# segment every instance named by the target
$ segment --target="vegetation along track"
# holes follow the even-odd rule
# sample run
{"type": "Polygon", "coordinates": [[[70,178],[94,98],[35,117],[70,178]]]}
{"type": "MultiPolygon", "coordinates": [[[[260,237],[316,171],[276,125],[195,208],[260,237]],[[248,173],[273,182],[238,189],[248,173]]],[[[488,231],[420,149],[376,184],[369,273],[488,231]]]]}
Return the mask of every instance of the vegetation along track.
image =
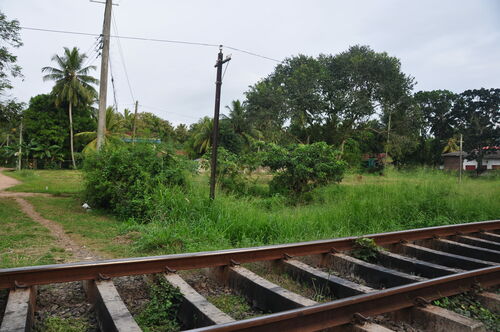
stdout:
{"type": "Polygon", "coordinates": [[[172,255],[6,269],[0,270],[0,289],[9,289],[9,296],[1,324],[0,331],[23,331],[31,329],[37,285],[82,281],[90,302],[94,304],[99,326],[102,331],[140,331],[139,326],[122,301],[112,279],[125,276],[155,274],[179,289],[182,297],[177,316],[183,328],[204,331],[310,331],[329,329],[364,331],[391,331],[395,321],[404,321],[419,330],[484,331],[485,327],[479,322],[431,304],[434,300],[471,291],[477,300],[497,315],[500,305],[498,291],[488,289],[497,287],[500,282],[500,221],[497,220],[344,238],[261,247],[172,255]],[[267,314],[238,321],[212,304],[183,279],[181,270],[203,269],[208,275],[247,299],[252,305],[267,314]],[[280,273],[288,275],[301,283],[327,292],[330,302],[319,303],[274,284],[242,265],[268,264],[280,273]],[[392,324],[385,324],[382,314],[392,324]]]}

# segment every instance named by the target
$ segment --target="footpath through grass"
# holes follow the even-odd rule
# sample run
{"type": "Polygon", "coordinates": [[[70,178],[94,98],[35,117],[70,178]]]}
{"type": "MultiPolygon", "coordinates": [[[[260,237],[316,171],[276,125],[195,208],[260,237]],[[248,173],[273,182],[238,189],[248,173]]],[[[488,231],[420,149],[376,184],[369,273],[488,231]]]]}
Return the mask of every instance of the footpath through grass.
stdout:
{"type": "Polygon", "coordinates": [[[87,211],[81,207],[81,203],[79,199],[74,197],[27,197],[27,199],[43,217],[60,223],[68,234],[72,236],[78,243],[81,243],[105,258],[124,257],[129,257],[134,255],[131,245],[136,234],[127,232],[123,223],[118,222],[114,217],[101,211],[92,210],[87,211]]]}
{"type": "Polygon", "coordinates": [[[54,245],[54,240],[47,229],[33,221],[22,213],[14,200],[10,199],[0,199],[0,268],[7,268],[34,265],[41,265],[62,262],[68,254],[62,249],[54,245]]]}

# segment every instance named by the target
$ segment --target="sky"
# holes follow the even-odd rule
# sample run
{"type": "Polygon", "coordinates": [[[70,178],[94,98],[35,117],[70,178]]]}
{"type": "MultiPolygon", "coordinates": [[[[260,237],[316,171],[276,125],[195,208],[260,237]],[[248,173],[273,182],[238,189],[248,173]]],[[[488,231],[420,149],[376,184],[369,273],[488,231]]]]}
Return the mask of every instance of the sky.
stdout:
{"type": "MultiPolygon", "coordinates": [[[[368,45],[378,52],[385,52],[400,59],[403,72],[414,77],[417,83],[415,90],[447,89],[458,93],[473,88],[500,88],[500,1],[496,0],[352,0],[348,1],[334,0],[217,0],[213,1],[199,0],[114,0],[112,35],[188,41],[231,46],[279,60],[302,53],[311,56],[340,53],[355,44],[368,45]]],[[[118,109],[133,108],[134,100],[139,100],[139,111],[151,112],[177,125],[181,123],[191,124],[204,116],[213,116],[216,72],[214,66],[219,48],[166,43],[112,38],[110,56],[118,109]]],[[[24,46],[14,51],[23,70],[24,79],[15,79],[11,95],[26,103],[34,95],[50,92],[53,82],[43,82],[41,68],[52,65],[51,56],[63,53],[63,47],[77,47],[91,56],[88,63],[98,66],[94,76],[99,78],[100,60],[93,49],[97,37],[22,30],[21,35],[24,46]]],[[[87,0],[0,0],[0,9],[10,19],[17,19],[23,27],[72,31],[101,34],[105,5],[87,0]]],[[[224,48],[223,53],[232,57],[226,70],[222,87],[221,110],[227,114],[225,106],[235,99],[243,100],[245,90],[272,72],[277,63],[273,61],[224,48]]],[[[108,105],[114,105],[114,92],[110,82],[108,89],[108,105]]]]}

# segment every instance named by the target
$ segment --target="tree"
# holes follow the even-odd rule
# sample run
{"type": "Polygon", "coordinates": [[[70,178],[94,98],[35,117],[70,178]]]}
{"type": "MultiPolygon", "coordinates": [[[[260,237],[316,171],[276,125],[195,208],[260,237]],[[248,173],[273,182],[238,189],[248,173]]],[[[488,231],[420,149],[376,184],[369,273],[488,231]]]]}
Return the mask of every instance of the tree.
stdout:
{"type": "MultiPolygon", "coordinates": [[[[113,107],[109,106],[106,110],[106,130],[104,136],[104,144],[110,143],[113,144],[117,144],[121,142],[119,131],[123,122],[123,120],[118,112],[117,113],[113,107]]],[[[88,142],[84,148],[82,153],[87,153],[97,150],[97,130],[90,132],[81,132],[76,134],[75,137],[80,137],[88,142]]]]}
{"type": "Polygon", "coordinates": [[[357,45],[349,48],[349,50],[336,55],[321,55],[319,60],[325,68],[322,85],[326,108],[325,126],[330,128],[329,133],[333,136],[332,142],[339,146],[342,152],[345,140],[351,137],[354,131],[362,129],[369,120],[376,114],[389,116],[405,98],[409,97],[414,84],[413,78],[403,73],[399,59],[390,56],[384,52],[380,53],[373,51],[370,47],[357,45]]]}
{"type": "MultiPolygon", "coordinates": [[[[390,56],[384,52],[375,52],[370,47],[356,45],[339,54],[333,55],[322,55],[316,58],[301,55],[289,58],[277,66],[272,74],[253,86],[247,91],[245,104],[248,118],[263,133],[266,140],[308,143],[324,141],[339,147],[342,155],[346,141],[355,137],[359,131],[369,130],[368,125],[374,117],[379,117],[387,126],[378,133],[387,136],[388,126],[388,119],[395,115],[402,124],[401,117],[406,112],[413,117],[419,113],[412,109],[404,109],[405,105],[410,105],[411,93],[414,84],[413,78],[403,73],[399,59],[390,56]]],[[[398,144],[398,148],[404,147],[403,141],[409,141],[410,137],[402,136],[402,129],[398,134],[403,139],[398,144]]]]}
{"type": "Polygon", "coordinates": [[[184,144],[188,139],[189,138],[189,134],[187,126],[184,124],[179,124],[175,129],[174,134],[177,142],[181,143],[179,144],[184,144]]]}
{"type": "Polygon", "coordinates": [[[20,27],[18,21],[16,20],[9,21],[4,14],[0,11],[0,95],[3,95],[4,91],[12,88],[12,86],[9,77],[17,77],[21,75],[21,68],[16,63],[18,57],[11,53],[10,47],[19,48],[22,44],[19,34],[20,27]]]}
{"type": "Polygon", "coordinates": [[[469,151],[487,146],[500,145],[500,89],[490,89],[480,88],[482,89],[469,90],[465,91],[459,95],[453,109],[453,113],[456,120],[458,132],[462,133],[464,137],[464,150],[469,151]]]}
{"type": "Polygon", "coordinates": [[[193,151],[195,155],[202,155],[208,150],[212,143],[213,127],[213,120],[208,117],[204,117],[190,127],[191,136],[188,142],[189,147],[193,151]]]}
{"type": "Polygon", "coordinates": [[[56,104],[59,105],[63,103],[68,105],[68,110],[70,133],[70,149],[73,168],[77,169],[74,155],[73,132],[73,124],[72,107],[79,105],[90,105],[96,97],[97,93],[93,85],[97,84],[98,80],[88,74],[97,67],[93,66],[83,66],[87,55],[79,53],[79,49],[75,47],[71,50],[65,47],[63,56],[54,55],[51,60],[56,62],[58,68],[52,67],[46,67],[42,68],[42,72],[48,73],[43,77],[44,81],[51,80],[55,81],[55,85],[52,90],[52,94],[56,97],[56,104]]]}
{"type": "Polygon", "coordinates": [[[457,95],[451,91],[445,90],[435,90],[431,91],[419,91],[414,96],[415,103],[420,109],[423,120],[423,126],[421,134],[421,147],[420,151],[428,151],[425,156],[422,156],[422,162],[429,164],[438,164],[442,161],[441,156],[444,147],[449,143],[449,139],[455,135],[457,131],[457,125],[453,109],[455,103],[457,99],[457,95]]]}
{"type": "MultiPolygon", "coordinates": [[[[243,140],[247,147],[250,145],[253,140],[257,139],[261,139],[263,136],[261,132],[255,128],[253,124],[248,120],[248,118],[245,105],[238,100],[234,100],[231,102],[231,106],[225,106],[229,111],[229,116],[224,116],[222,125],[225,126],[225,120],[229,121],[233,132],[241,137],[240,141],[243,140]]],[[[224,136],[220,141],[224,142],[224,136]]]]}
{"type": "Polygon", "coordinates": [[[22,76],[20,66],[16,65],[17,57],[12,53],[11,48],[20,48],[22,44],[19,34],[19,22],[16,20],[9,21],[5,15],[0,10],[0,147],[4,144],[8,146],[12,140],[21,119],[21,110],[24,104],[18,102],[14,99],[9,98],[5,93],[12,88],[10,78],[22,76]]]}

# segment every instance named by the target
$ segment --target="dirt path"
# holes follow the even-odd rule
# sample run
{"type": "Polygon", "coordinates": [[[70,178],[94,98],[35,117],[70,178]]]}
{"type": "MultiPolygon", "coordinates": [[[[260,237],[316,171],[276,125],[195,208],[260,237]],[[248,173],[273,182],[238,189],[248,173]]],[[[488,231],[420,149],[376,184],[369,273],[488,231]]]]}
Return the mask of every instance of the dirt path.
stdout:
{"type": "Polygon", "coordinates": [[[28,201],[27,201],[22,197],[39,196],[52,196],[47,194],[12,192],[7,192],[3,190],[21,183],[17,180],[9,177],[1,173],[6,168],[0,168],[0,198],[13,198],[19,205],[21,210],[34,221],[39,223],[48,229],[54,237],[56,242],[56,245],[64,249],[72,254],[71,261],[95,260],[100,258],[99,256],[72,240],[65,232],[63,228],[59,223],[43,218],[28,201]]]}
{"type": "Polygon", "coordinates": [[[13,178],[7,176],[2,173],[4,171],[9,169],[5,168],[1,168],[0,166],[0,191],[2,191],[8,188],[16,185],[21,183],[21,182],[13,178]]]}

